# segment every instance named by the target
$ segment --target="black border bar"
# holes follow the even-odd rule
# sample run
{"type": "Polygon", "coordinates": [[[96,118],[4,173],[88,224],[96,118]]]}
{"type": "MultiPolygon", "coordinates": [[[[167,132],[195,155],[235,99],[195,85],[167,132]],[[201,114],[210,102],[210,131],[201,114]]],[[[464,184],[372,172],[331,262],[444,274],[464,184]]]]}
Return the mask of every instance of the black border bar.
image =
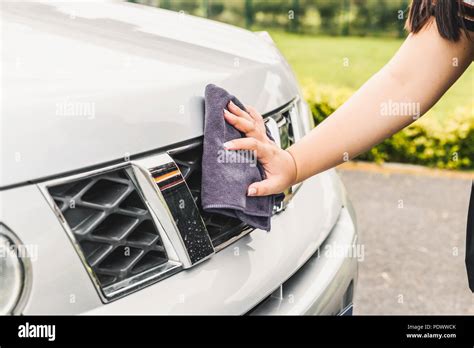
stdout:
{"type": "MultiPolygon", "coordinates": [[[[10,317],[0,317],[0,348],[19,346],[49,346],[71,344],[93,344],[108,345],[127,344],[132,346],[174,344],[260,344],[285,344],[294,346],[296,344],[378,344],[428,346],[440,345],[474,347],[474,316],[372,316],[337,317],[293,316],[278,317],[196,316],[22,316],[10,317]],[[24,334],[27,322],[30,333],[43,331],[37,325],[54,325],[55,339],[50,341],[47,337],[18,337],[21,329],[24,334]]],[[[46,327],[41,328],[46,332],[46,327]]]]}

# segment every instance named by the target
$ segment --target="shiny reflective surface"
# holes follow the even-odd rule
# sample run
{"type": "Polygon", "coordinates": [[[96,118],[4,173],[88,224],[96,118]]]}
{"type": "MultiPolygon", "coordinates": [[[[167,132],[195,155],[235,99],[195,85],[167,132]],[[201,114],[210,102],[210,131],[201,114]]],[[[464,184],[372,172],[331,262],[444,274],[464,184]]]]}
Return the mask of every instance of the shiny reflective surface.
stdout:
{"type": "Polygon", "coordinates": [[[180,171],[174,162],[170,158],[170,162],[149,169],[150,174],[158,187],[172,215],[181,237],[189,257],[189,261],[194,264],[206,258],[215,252],[209,235],[197,207],[180,171]]]}
{"type": "MultiPolygon", "coordinates": [[[[201,136],[203,132],[203,91],[206,84],[213,81],[263,113],[276,109],[300,93],[290,68],[272,44],[247,31],[218,23],[136,5],[76,2],[52,4],[38,3],[2,4],[2,43],[6,48],[3,57],[4,86],[1,130],[2,165],[0,175],[0,219],[19,235],[24,243],[39,246],[38,258],[32,264],[34,280],[23,314],[181,314],[185,313],[224,314],[243,314],[258,304],[300,268],[328,236],[341,211],[342,197],[338,179],[334,171],[327,171],[305,182],[289,207],[273,218],[271,233],[256,229],[200,264],[111,303],[104,305],[63,228],[39,189],[45,177],[89,171],[89,166],[104,167],[104,163],[131,158],[136,178],[163,232],[163,241],[170,259],[175,261],[187,258],[183,242],[170,213],[165,207],[164,199],[148,172],[156,163],[143,163],[143,153],[201,136]],[[17,183],[25,185],[5,190],[5,186],[17,183]]],[[[299,103],[299,111],[303,113],[304,129],[309,129],[309,111],[305,103],[299,103]]],[[[319,284],[328,284],[330,277],[322,271],[319,284]]]]}
{"type": "MultiPolygon", "coordinates": [[[[302,119],[308,115],[299,113],[298,108],[301,99],[297,96],[295,99],[279,108],[278,110],[263,115],[266,124],[274,139],[276,144],[283,149],[286,149],[292,145],[307,133],[302,130],[303,129],[304,119],[302,119]]],[[[297,191],[301,184],[297,184],[288,188],[283,192],[284,198],[279,204],[274,206],[273,213],[279,213],[286,208],[297,191]]]]}
{"type": "Polygon", "coordinates": [[[272,295],[254,307],[249,314],[254,315],[335,315],[341,313],[352,302],[353,296],[352,292],[346,296],[347,292],[357,280],[357,257],[349,257],[343,253],[329,253],[328,250],[350,250],[356,247],[357,239],[357,233],[348,209],[343,208],[336,224],[328,237],[315,254],[294,274],[282,284],[278,296],[272,295]]]}
{"type": "Polygon", "coordinates": [[[0,315],[10,314],[15,307],[21,294],[23,283],[23,272],[21,263],[15,252],[11,250],[12,246],[12,242],[4,235],[0,234],[0,310],[0,315]]]}
{"type": "MultiPolygon", "coordinates": [[[[138,294],[133,294],[102,308],[97,308],[87,314],[116,314],[129,312],[147,314],[165,313],[170,314],[244,314],[273,292],[281,284],[285,281],[310,258],[325,239],[338,217],[339,211],[333,206],[341,203],[334,191],[330,189],[332,173],[325,173],[304,183],[288,209],[274,217],[272,221],[273,226],[271,233],[261,230],[256,230],[217,253],[200,265],[189,269],[143,290],[138,294]],[[324,197],[326,206],[320,210],[314,208],[312,202],[315,197],[324,197]],[[145,298],[157,298],[153,303],[142,303],[145,298]]],[[[328,274],[322,273],[320,281],[329,282],[328,274]]],[[[328,258],[327,265],[333,263],[339,263],[339,259],[328,258]]],[[[313,279],[309,278],[308,282],[315,285],[313,279]]]]}
{"type": "MultiPolygon", "coordinates": [[[[31,259],[33,256],[33,250],[21,243],[17,236],[3,224],[0,221],[0,315],[15,314],[21,314],[31,286],[31,259]]],[[[0,201],[0,209],[1,207],[1,199],[0,201]]]]}

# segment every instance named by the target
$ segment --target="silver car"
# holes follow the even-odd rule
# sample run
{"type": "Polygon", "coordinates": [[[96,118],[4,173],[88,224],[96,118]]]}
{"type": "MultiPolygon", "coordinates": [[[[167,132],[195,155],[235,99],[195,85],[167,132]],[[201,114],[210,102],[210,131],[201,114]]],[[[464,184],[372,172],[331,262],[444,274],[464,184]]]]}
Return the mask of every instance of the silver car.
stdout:
{"type": "Polygon", "coordinates": [[[284,203],[274,207],[271,232],[252,229],[236,219],[203,212],[200,207],[200,182],[204,108],[203,96],[205,85],[215,82],[261,112],[275,127],[273,134],[284,149],[312,129],[310,112],[291,69],[267,33],[255,33],[228,25],[173,12],[127,3],[2,2],[2,80],[0,199],[0,314],[339,314],[350,313],[357,276],[357,258],[350,251],[356,249],[357,237],[354,215],[339,178],[334,170],[324,172],[287,191],[284,203]]]}

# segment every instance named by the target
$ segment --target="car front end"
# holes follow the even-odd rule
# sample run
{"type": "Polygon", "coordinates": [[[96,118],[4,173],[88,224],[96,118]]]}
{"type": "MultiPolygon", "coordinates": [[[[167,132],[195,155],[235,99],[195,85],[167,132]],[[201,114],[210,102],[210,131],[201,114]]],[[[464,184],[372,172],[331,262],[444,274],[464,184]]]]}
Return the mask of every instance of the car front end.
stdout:
{"type": "Polygon", "coordinates": [[[238,220],[202,211],[200,204],[200,182],[204,110],[203,91],[208,82],[221,86],[261,112],[266,120],[277,127],[278,142],[284,149],[303,137],[312,127],[311,114],[290,67],[266,33],[255,33],[199,18],[128,3],[36,3],[2,3],[2,25],[5,51],[2,102],[0,192],[0,260],[4,275],[0,280],[0,314],[243,314],[256,315],[279,314],[322,314],[337,315],[351,313],[354,290],[357,280],[357,249],[358,238],[353,210],[335,170],[323,172],[287,190],[282,204],[274,207],[271,232],[253,229],[238,220]]]}

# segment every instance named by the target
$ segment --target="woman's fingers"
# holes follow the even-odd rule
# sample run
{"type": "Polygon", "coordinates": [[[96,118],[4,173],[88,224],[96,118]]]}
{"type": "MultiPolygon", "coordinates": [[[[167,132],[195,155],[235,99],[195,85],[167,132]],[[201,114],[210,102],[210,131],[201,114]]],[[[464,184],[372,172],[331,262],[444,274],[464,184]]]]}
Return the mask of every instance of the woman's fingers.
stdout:
{"type": "Polygon", "coordinates": [[[253,120],[259,123],[261,122],[262,124],[264,123],[263,118],[258,111],[251,106],[247,105],[246,107],[248,111],[249,116],[250,115],[253,120]]]}
{"type": "Polygon", "coordinates": [[[255,182],[250,185],[247,190],[247,195],[252,196],[265,196],[281,192],[292,184],[296,179],[296,170],[293,158],[291,154],[275,145],[274,143],[266,141],[261,141],[253,137],[247,137],[234,139],[223,144],[225,150],[244,150],[253,152],[252,159],[255,164],[255,157],[263,167],[266,175],[266,179],[259,182],[255,182]]]}
{"type": "Polygon", "coordinates": [[[251,106],[246,106],[247,109],[249,114],[252,118],[254,122],[255,132],[259,133],[260,134],[262,139],[261,140],[269,141],[273,142],[268,138],[267,133],[267,131],[264,120],[260,113],[257,111],[251,106]]]}
{"type": "Polygon", "coordinates": [[[265,180],[251,184],[248,188],[247,193],[248,196],[265,196],[276,193],[273,188],[272,181],[269,179],[265,179],[265,180]]]}
{"type": "MultiPolygon", "coordinates": [[[[262,142],[254,138],[239,138],[225,143],[224,146],[227,150],[241,150],[254,151],[255,154],[258,160],[264,165],[271,159],[272,155],[272,149],[270,145],[262,142]]],[[[264,196],[272,194],[279,192],[277,182],[275,182],[275,178],[269,178],[262,181],[253,183],[249,187],[247,193],[250,196],[264,196]]]]}
{"type": "Polygon", "coordinates": [[[257,150],[261,149],[262,145],[257,139],[253,138],[238,138],[227,142],[223,144],[226,149],[229,150],[253,150],[257,151],[257,150]]]}
{"type": "Polygon", "coordinates": [[[242,132],[248,137],[252,137],[257,139],[263,142],[271,142],[267,135],[266,128],[262,117],[253,107],[249,106],[246,107],[247,111],[242,110],[232,102],[229,102],[227,106],[229,110],[224,110],[224,117],[228,123],[237,129],[242,132]]]}
{"type": "Polygon", "coordinates": [[[243,110],[232,102],[231,100],[228,104],[229,111],[238,116],[248,120],[251,121],[253,120],[251,116],[244,110],[243,110]]]}
{"type": "Polygon", "coordinates": [[[243,110],[236,105],[231,101],[228,104],[229,111],[238,117],[241,117],[252,122],[255,126],[255,123],[264,124],[263,118],[253,107],[248,105],[246,106],[246,110],[243,110]]]}
{"type": "Polygon", "coordinates": [[[227,122],[240,131],[246,134],[251,133],[255,128],[255,126],[254,122],[242,117],[240,117],[224,109],[224,116],[227,122]]]}
{"type": "Polygon", "coordinates": [[[259,161],[263,164],[265,163],[271,154],[271,150],[268,145],[263,143],[255,138],[248,137],[246,138],[240,138],[224,143],[224,147],[228,150],[244,150],[255,151],[256,156],[259,161]]]}

